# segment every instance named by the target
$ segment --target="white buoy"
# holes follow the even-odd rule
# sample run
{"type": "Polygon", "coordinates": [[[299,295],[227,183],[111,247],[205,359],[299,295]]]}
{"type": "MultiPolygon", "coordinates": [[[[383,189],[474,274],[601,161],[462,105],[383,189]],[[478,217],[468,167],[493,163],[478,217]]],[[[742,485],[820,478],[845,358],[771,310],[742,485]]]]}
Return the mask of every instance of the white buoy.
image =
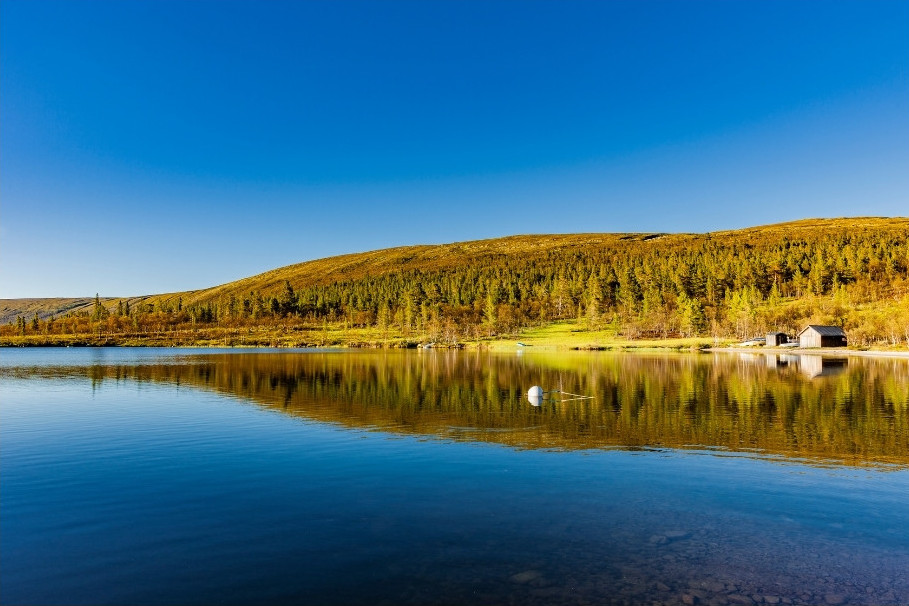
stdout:
{"type": "Polygon", "coordinates": [[[544,392],[540,386],[532,386],[528,391],[528,398],[543,398],[544,392]]]}

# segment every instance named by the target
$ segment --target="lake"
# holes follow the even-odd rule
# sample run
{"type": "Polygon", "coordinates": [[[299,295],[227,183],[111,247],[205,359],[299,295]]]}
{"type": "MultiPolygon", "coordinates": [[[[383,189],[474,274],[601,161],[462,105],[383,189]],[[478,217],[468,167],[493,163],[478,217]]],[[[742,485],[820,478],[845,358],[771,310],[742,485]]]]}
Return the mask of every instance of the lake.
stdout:
{"type": "Polygon", "coordinates": [[[484,352],[135,349],[7,349],[0,351],[0,599],[5,604],[640,604],[909,604],[909,360],[796,354],[637,354],[598,352],[489,354],[484,352]],[[548,391],[541,403],[526,398],[531,385],[548,391]]]}

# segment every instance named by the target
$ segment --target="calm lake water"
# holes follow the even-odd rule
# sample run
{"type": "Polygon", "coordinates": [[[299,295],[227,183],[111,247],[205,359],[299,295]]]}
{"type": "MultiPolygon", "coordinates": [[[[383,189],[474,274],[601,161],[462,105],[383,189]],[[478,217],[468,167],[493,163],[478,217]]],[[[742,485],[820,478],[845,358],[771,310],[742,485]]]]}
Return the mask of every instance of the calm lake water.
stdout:
{"type": "Polygon", "coordinates": [[[0,350],[0,599],[5,604],[163,604],[224,603],[364,604],[759,604],[909,604],[909,360],[780,355],[693,354],[661,355],[593,353],[500,355],[439,351],[364,352],[129,349],[0,350]],[[525,397],[533,384],[554,391],[537,407],[525,397]]]}

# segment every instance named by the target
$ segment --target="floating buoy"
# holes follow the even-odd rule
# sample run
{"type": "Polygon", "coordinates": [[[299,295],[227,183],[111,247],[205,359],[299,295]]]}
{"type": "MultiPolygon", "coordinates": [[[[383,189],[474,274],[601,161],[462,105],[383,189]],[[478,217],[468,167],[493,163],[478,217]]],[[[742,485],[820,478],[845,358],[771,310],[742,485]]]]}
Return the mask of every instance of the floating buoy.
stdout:
{"type": "Polygon", "coordinates": [[[560,396],[570,396],[567,398],[563,398],[558,400],[554,400],[552,395],[548,396],[550,402],[555,402],[562,403],[577,400],[583,400],[594,399],[594,396],[590,396],[578,394],[557,390],[544,391],[541,386],[532,386],[527,393],[527,400],[534,406],[541,406],[545,399],[547,399],[547,394],[557,394],[560,396]]]}
{"type": "Polygon", "coordinates": [[[528,400],[532,406],[538,407],[542,405],[544,397],[544,392],[540,386],[533,386],[528,390],[527,395],[528,400]]]}

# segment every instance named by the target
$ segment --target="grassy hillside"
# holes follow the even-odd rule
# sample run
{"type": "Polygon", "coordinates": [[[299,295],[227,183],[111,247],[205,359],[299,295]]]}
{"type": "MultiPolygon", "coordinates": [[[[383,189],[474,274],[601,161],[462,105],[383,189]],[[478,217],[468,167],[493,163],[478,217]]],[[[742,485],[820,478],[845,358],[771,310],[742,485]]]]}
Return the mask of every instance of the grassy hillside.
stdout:
{"type": "MultiPolygon", "coordinates": [[[[204,304],[233,296],[240,298],[252,291],[266,296],[279,294],[288,280],[296,288],[331,284],[336,282],[353,281],[409,270],[428,271],[442,271],[468,263],[483,262],[491,263],[508,256],[542,256],[551,251],[582,250],[586,247],[625,244],[669,237],[679,241],[693,236],[648,233],[644,234],[595,234],[523,235],[484,240],[436,245],[415,245],[348,254],[297,263],[231,282],[198,290],[126,297],[100,297],[101,302],[110,310],[119,301],[129,301],[132,306],[143,303],[151,305],[181,303],[187,306],[204,304]]],[[[37,313],[41,319],[70,312],[85,312],[91,310],[94,298],[31,298],[27,299],[0,299],[0,324],[7,324],[18,316],[30,319],[37,313]]]]}
{"type": "Polygon", "coordinates": [[[336,256],[293,264],[229,283],[199,290],[135,298],[152,303],[182,299],[185,305],[206,303],[233,296],[240,298],[251,292],[258,292],[266,296],[281,293],[287,280],[297,289],[341,282],[348,282],[408,271],[430,272],[443,271],[468,265],[483,264],[493,265],[504,258],[545,259],[555,252],[563,256],[575,252],[582,255],[595,249],[619,248],[636,250],[673,249],[684,248],[710,240],[720,245],[749,245],[769,239],[811,237],[819,232],[849,230],[868,230],[905,237],[909,234],[909,218],[868,218],[811,219],[703,234],[634,233],[519,235],[493,239],[436,245],[414,245],[336,256]]]}
{"type": "MultiPolygon", "coordinates": [[[[494,264],[505,257],[545,258],[553,252],[582,254],[586,251],[611,247],[630,249],[674,249],[712,240],[722,245],[749,244],[770,238],[810,236],[822,232],[846,229],[879,231],[883,234],[909,234],[909,218],[863,218],[811,219],[701,234],[632,233],[519,235],[492,239],[436,245],[415,245],[348,254],[297,263],[224,284],[190,291],[115,298],[102,296],[101,301],[109,308],[120,300],[129,301],[134,305],[141,302],[152,304],[182,300],[184,305],[203,304],[233,295],[239,298],[251,292],[258,292],[266,296],[281,293],[287,280],[296,288],[352,281],[406,271],[440,271],[477,263],[494,264]]],[[[93,298],[0,299],[0,324],[7,324],[18,315],[30,318],[37,312],[42,319],[50,314],[61,315],[69,311],[85,311],[91,308],[93,298]]]]}
{"type": "Polygon", "coordinates": [[[406,271],[434,272],[448,270],[468,264],[483,263],[491,265],[506,257],[544,257],[552,251],[563,252],[573,250],[581,252],[586,248],[639,242],[660,238],[686,239],[692,236],[657,234],[569,234],[565,235],[521,235],[494,239],[435,245],[413,245],[331,257],[294,264],[225,284],[200,290],[152,296],[144,299],[149,303],[182,299],[185,305],[205,303],[233,295],[239,298],[251,292],[258,292],[266,296],[281,293],[287,280],[296,288],[325,285],[341,282],[351,282],[406,271]]]}
{"type": "MultiPolygon", "coordinates": [[[[93,298],[28,298],[24,299],[0,299],[0,324],[8,324],[16,320],[18,316],[30,319],[36,315],[43,320],[51,316],[62,316],[68,313],[79,313],[90,309],[93,304],[93,298]]],[[[110,299],[104,299],[106,304],[116,304],[116,300],[110,299]]]]}
{"type": "Polygon", "coordinates": [[[573,321],[578,330],[628,339],[657,338],[739,338],[773,328],[794,332],[806,322],[840,325],[853,331],[860,343],[909,341],[909,218],[812,219],[705,234],[603,234],[527,235],[439,245],[415,245],[340,256],[294,264],[226,284],[200,290],[117,299],[30,299],[2,301],[0,323],[17,322],[0,330],[5,335],[98,334],[132,334],[132,340],[179,331],[207,331],[206,341],[227,329],[270,334],[253,342],[301,343],[277,338],[273,330],[321,330],[321,342],[330,333],[342,341],[365,337],[368,342],[435,340],[452,342],[513,335],[557,321],[573,321]],[[42,326],[40,319],[69,316],[63,326],[42,326]]]}

